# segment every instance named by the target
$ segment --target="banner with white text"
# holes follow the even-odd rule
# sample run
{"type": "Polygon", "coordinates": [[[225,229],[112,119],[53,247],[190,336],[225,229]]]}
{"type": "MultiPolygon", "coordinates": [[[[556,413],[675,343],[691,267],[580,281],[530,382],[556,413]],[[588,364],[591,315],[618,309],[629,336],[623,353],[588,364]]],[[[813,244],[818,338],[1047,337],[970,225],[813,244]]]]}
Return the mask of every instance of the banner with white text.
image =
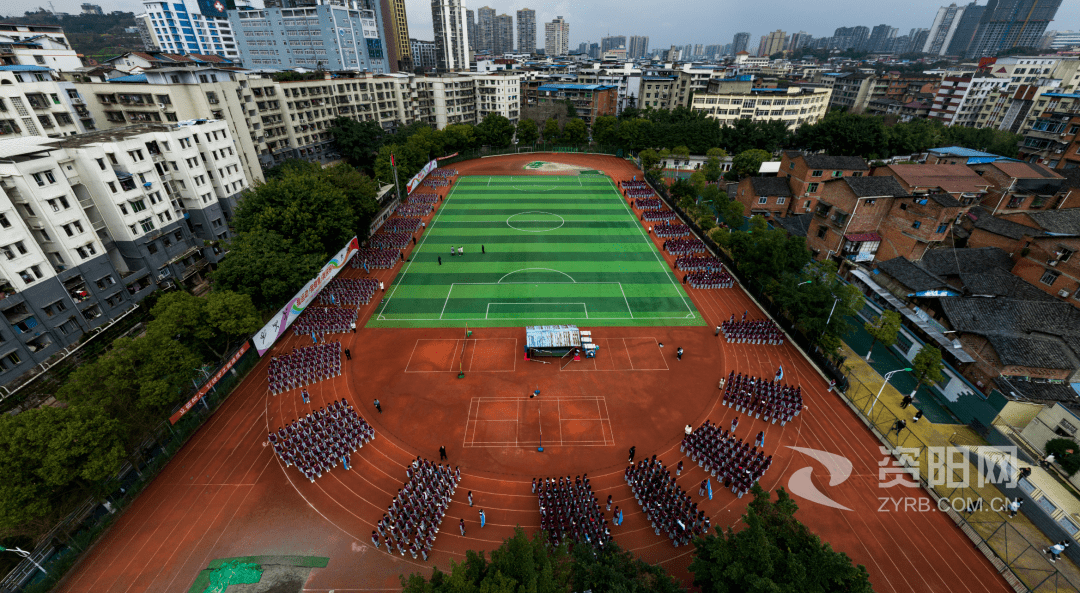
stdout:
{"type": "Polygon", "coordinates": [[[322,269],[317,276],[307,283],[299,293],[293,298],[253,337],[253,341],[260,356],[264,355],[326,285],[329,281],[333,279],[359,248],[359,242],[357,237],[353,237],[348,244],[331,259],[322,269]]]}
{"type": "Polygon", "coordinates": [[[414,189],[419,186],[430,172],[437,168],[437,160],[433,159],[422,168],[416,175],[411,178],[407,184],[407,194],[411,194],[414,189]]]}

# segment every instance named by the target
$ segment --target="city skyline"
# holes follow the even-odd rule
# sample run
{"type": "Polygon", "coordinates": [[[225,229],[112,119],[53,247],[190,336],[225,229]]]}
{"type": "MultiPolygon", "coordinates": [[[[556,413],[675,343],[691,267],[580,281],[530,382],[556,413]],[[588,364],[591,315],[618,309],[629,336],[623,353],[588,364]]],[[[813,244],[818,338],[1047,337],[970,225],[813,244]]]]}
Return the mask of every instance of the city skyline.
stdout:
{"type": "MultiPolygon", "coordinates": [[[[517,10],[528,7],[535,10],[538,29],[561,14],[571,26],[569,46],[575,48],[582,42],[597,42],[607,35],[650,36],[650,49],[691,43],[712,44],[729,44],[737,32],[750,32],[750,52],[756,50],[761,37],[778,29],[788,33],[804,31],[815,37],[829,37],[837,27],[891,25],[903,33],[912,28],[931,28],[939,8],[951,4],[944,0],[911,0],[903,4],[863,3],[847,0],[836,5],[843,17],[837,19],[835,10],[824,12],[814,6],[792,0],[771,0],[745,7],[737,6],[725,9],[721,26],[717,27],[713,20],[694,18],[694,14],[708,13],[715,5],[704,0],[690,0],[679,12],[628,11],[625,1],[599,0],[586,4],[561,1],[542,5],[533,5],[526,1],[491,0],[486,2],[466,2],[466,8],[474,10],[486,5],[495,9],[498,14],[516,15],[517,10]],[[676,14],[687,16],[679,21],[666,19],[676,14]]],[[[430,0],[405,0],[411,38],[433,40],[430,0]]],[[[1075,30],[1080,22],[1080,2],[1063,2],[1048,30],[1075,30]]],[[[97,3],[106,11],[123,10],[138,14],[144,11],[139,0],[103,0],[97,3]]],[[[83,0],[53,0],[57,11],[78,14],[83,0]]],[[[542,31],[538,31],[537,46],[543,46],[542,31]]],[[[251,5],[262,7],[262,0],[252,0],[251,5]]],[[[6,16],[22,16],[20,11],[6,16]]],[[[957,1],[958,6],[969,3],[957,1]]]]}

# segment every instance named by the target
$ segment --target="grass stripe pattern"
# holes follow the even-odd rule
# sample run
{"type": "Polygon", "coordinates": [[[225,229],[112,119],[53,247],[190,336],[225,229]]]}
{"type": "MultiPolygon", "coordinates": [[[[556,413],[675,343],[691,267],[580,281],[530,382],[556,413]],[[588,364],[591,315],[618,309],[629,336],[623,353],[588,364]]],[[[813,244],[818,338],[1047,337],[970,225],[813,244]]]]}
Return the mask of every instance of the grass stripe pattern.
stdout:
{"type": "Polygon", "coordinates": [[[439,210],[411,258],[386,291],[383,300],[367,327],[516,327],[524,325],[575,324],[582,326],[671,326],[704,325],[704,320],[609,177],[602,175],[537,176],[466,176],[459,179],[439,210]],[[450,255],[459,247],[464,247],[464,256],[450,255]]]}

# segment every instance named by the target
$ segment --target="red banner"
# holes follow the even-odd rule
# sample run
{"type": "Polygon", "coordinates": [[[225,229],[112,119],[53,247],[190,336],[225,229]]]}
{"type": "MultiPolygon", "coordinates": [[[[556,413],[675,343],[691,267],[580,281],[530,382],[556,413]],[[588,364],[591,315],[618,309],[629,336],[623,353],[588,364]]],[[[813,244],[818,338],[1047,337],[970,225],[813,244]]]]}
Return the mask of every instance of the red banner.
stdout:
{"type": "Polygon", "coordinates": [[[458,156],[458,152],[453,153],[453,154],[442,157],[437,157],[436,159],[437,161],[446,159],[458,156]]]}
{"type": "Polygon", "coordinates": [[[236,363],[246,352],[250,346],[250,342],[245,342],[242,346],[216,374],[206,383],[200,388],[198,392],[175,413],[170,418],[170,424],[176,424],[180,418],[193,408],[209,391],[236,363]]]}

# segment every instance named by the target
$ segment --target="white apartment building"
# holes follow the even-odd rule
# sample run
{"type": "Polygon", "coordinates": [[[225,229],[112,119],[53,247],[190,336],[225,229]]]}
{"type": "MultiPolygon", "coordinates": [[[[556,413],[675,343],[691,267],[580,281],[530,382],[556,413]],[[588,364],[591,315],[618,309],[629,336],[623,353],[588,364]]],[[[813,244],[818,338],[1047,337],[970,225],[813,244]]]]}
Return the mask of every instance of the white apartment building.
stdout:
{"type": "Polygon", "coordinates": [[[545,54],[550,57],[555,56],[567,56],[569,48],[569,23],[564,20],[562,16],[558,16],[553,21],[545,23],[545,54]]]}
{"type": "Polygon", "coordinates": [[[41,136],[56,137],[74,135],[94,128],[93,121],[78,92],[70,82],[62,81],[53,70],[44,66],[19,66],[0,66],[0,138],[11,136],[41,136]]]}
{"type": "Polygon", "coordinates": [[[789,87],[785,89],[753,89],[749,82],[731,82],[713,81],[706,93],[694,94],[691,109],[705,112],[709,117],[720,120],[724,125],[733,125],[737,119],[749,119],[759,121],[783,121],[789,129],[794,130],[804,124],[815,123],[823,117],[829,105],[831,90],[820,87],[789,87]]]}
{"type": "Polygon", "coordinates": [[[70,45],[61,27],[0,24],[0,65],[44,66],[61,71],[73,71],[83,68],[82,61],[70,45]]]}
{"type": "Polygon", "coordinates": [[[150,24],[149,29],[156,41],[160,50],[173,53],[215,54],[230,58],[240,58],[233,29],[230,23],[223,3],[200,2],[196,0],[179,0],[179,2],[153,1],[144,1],[143,5],[150,24]]]}
{"type": "Polygon", "coordinates": [[[982,127],[979,123],[983,108],[989,98],[998,92],[1007,90],[1010,85],[1010,80],[1005,78],[961,76],[963,77],[945,77],[935,96],[929,117],[936,119],[949,126],[958,125],[969,127],[982,127]]]}
{"type": "Polygon", "coordinates": [[[40,363],[78,343],[82,335],[116,318],[157,287],[199,284],[207,267],[220,261],[224,253],[220,242],[228,238],[228,223],[240,192],[249,186],[226,122],[199,120],[170,125],[144,124],[62,138],[28,137],[0,140],[0,385],[7,384],[40,363]]]}

